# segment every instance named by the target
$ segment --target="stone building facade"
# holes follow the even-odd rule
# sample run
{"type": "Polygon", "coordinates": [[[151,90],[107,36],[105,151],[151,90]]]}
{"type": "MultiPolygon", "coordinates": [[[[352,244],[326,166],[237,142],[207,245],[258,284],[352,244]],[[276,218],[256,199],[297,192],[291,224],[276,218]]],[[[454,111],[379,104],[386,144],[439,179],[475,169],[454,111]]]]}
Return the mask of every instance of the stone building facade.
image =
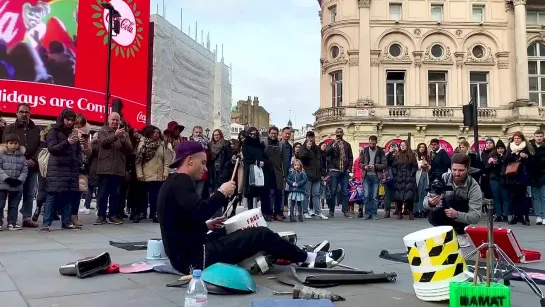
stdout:
{"type": "Polygon", "coordinates": [[[463,125],[462,106],[469,103],[472,96],[477,103],[480,126],[480,140],[489,137],[506,139],[512,132],[520,130],[530,137],[536,129],[543,127],[545,116],[545,0],[319,0],[322,38],[321,65],[320,108],[315,114],[315,129],[321,138],[332,138],[337,127],[343,127],[347,139],[354,148],[364,146],[370,135],[377,135],[382,146],[392,140],[405,139],[410,132],[412,144],[425,142],[438,137],[455,148],[458,137],[472,138],[473,130],[463,125]]]}

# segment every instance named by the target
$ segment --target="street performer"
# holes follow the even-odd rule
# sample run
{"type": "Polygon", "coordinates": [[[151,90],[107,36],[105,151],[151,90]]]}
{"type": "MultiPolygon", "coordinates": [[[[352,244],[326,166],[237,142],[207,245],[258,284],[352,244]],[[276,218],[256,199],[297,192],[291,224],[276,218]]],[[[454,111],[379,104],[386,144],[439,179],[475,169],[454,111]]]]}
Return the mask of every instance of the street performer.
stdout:
{"type": "Polygon", "coordinates": [[[210,230],[214,231],[223,228],[224,216],[209,220],[214,214],[228,203],[228,199],[235,191],[235,183],[231,181],[222,184],[219,189],[206,200],[201,199],[196,192],[195,181],[200,180],[206,169],[207,157],[203,147],[199,142],[188,141],[177,145],[174,160],[170,167],[176,169],[176,173],[170,176],[162,186],[158,199],[158,212],[162,237],[166,253],[170,260],[172,266],[181,273],[190,274],[193,269],[203,269],[215,263],[237,264],[259,252],[263,252],[277,259],[283,259],[309,267],[324,268],[332,266],[344,256],[344,251],[336,250],[329,252],[318,251],[307,252],[284,239],[266,227],[253,227],[227,234],[214,239],[206,234],[210,230]]]}

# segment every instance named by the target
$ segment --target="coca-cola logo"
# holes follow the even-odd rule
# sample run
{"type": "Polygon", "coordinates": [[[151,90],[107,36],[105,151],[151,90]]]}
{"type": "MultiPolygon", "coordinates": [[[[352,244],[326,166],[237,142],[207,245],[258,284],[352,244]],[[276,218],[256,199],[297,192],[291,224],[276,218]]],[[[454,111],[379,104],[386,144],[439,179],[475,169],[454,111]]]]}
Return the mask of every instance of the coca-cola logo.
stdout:
{"type": "MultiPolygon", "coordinates": [[[[114,36],[113,35],[113,39],[119,46],[127,47],[131,45],[135,40],[137,32],[136,29],[136,21],[135,14],[132,9],[136,10],[136,2],[134,1],[132,7],[126,2],[122,0],[111,0],[110,2],[116,11],[118,11],[121,17],[117,18],[120,23],[120,33],[114,36]]],[[[103,16],[103,21],[105,29],[109,31],[109,11],[105,9],[103,16]]]]}
{"type": "Polygon", "coordinates": [[[143,112],[139,112],[137,115],[136,120],[137,122],[142,123],[146,123],[147,118],[145,114],[143,112]]]}
{"type": "Polygon", "coordinates": [[[10,1],[5,1],[0,7],[0,40],[2,40],[9,44],[17,36],[19,29],[18,30],[17,25],[20,15],[20,14],[14,12],[10,12],[8,8],[10,1]]]}

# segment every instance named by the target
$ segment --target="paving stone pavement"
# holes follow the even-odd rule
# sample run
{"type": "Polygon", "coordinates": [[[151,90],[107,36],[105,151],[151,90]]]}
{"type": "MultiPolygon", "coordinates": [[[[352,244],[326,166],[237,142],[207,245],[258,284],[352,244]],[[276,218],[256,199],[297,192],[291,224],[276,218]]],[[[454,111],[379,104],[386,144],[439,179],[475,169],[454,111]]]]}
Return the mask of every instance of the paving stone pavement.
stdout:
{"type": "MultiPolygon", "coordinates": [[[[8,307],[93,307],[97,306],[164,307],[183,306],[184,288],[166,288],[165,284],[174,281],[175,277],[156,273],[103,275],[81,280],[76,278],[61,276],[58,271],[59,266],[87,256],[93,256],[105,251],[109,252],[114,262],[125,264],[142,260],[145,256],[145,251],[130,252],[110,246],[108,241],[145,241],[159,236],[159,226],[148,222],[136,224],[92,226],[95,215],[80,217],[85,224],[83,231],[69,231],[57,230],[45,235],[35,230],[9,231],[0,232],[0,305],[8,307]]],[[[384,249],[394,252],[404,252],[402,237],[411,232],[428,227],[426,220],[421,219],[413,221],[392,219],[373,221],[341,218],[340,216],[330,221],[308,220],[303,223],[284,223],[274,222],[269,225],[274,231],[296,231],[300,244],[308,244],[327,239],[331,241],[333,246],[345,248],[347,254],[344,263],[361,269],[379,272],[398,272],[397,283],[335,287],[330,290],[346,297],[346,301],[335,304],[339,306],[360,306],[368,304],[377,307],[447,306],[447,304],[425,303],[416,298],[412,288],[412,281],[409,265],[382,260],[378,256],[379,252],[384,249]]],[[[272,297],[272,291],[287,291],[291,289],[263,276],[255,276],[260,291],[255,295],[235,296],[209,296],[209,306],[250,306],[253,299],[272,297]]],[[[545,226],[514,226],[514,230],[520,243],[525,247],[543,252],[545,226]]],[[[540,306],[538,299],[524,283],[516,281],[512,283],[512,307],[540,306]]],[[[534,268],[545,269],[545,262],[530,265],[534,268]]],[[[469,253],[471,247],[464,250],[469,253]]]]}

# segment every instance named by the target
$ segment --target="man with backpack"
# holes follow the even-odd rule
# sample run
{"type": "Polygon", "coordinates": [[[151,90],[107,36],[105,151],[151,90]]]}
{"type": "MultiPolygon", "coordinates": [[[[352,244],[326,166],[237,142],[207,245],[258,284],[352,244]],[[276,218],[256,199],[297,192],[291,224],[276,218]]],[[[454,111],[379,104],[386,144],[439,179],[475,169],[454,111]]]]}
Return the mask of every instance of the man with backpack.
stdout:
{"type": "Polygon", "coordinates": [[[30,118],[31,114],[31,110],[29,105],[25,103],[19,103],[17,108],[16,119],[14,123],[6,126],[3,132],[4,137],[10,134],[16,134],[20,140],[20,146],[25,146],[25,156],[27,160],[28,168],[28,174],[24,183],[23,184],[22,206],[20,212],[23,217],[22,227],[27,228],[37,228],[39,225],[31,219],[34,200],[36,193],[38,170],[38,155],[40,147],[40,129],[30,118]]]}

